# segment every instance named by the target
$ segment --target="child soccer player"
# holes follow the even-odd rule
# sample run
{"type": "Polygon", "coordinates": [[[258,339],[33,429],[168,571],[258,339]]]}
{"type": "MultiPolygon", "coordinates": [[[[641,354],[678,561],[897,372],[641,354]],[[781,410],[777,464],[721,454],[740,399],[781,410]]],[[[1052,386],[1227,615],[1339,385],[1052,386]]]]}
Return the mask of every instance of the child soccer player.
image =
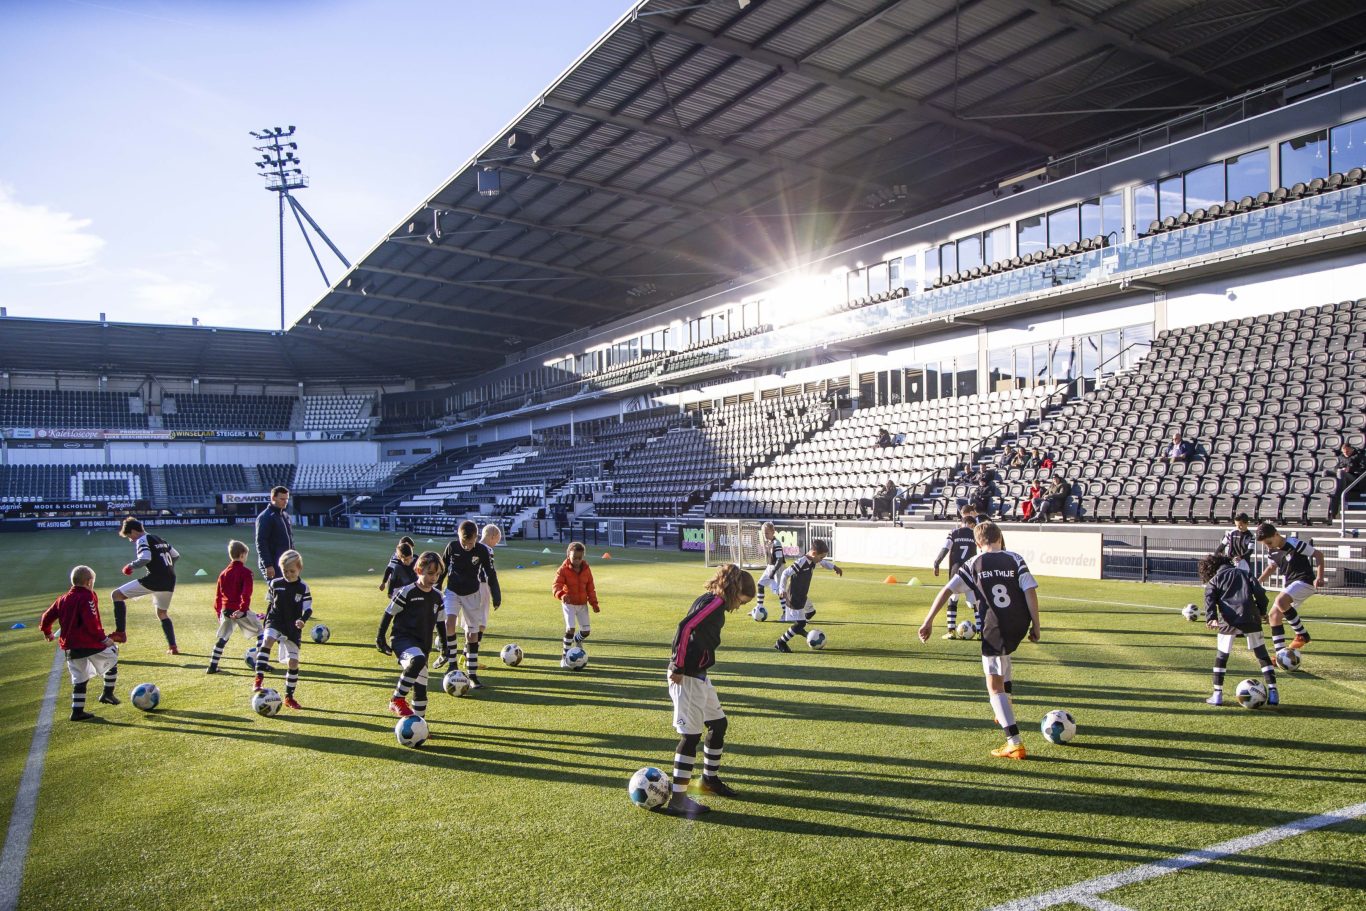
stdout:
{"type": "MultiPolygon", "coordinates": [[[[933,567],[935,577],[939,577],[939,567],[946,554],[949,558],[949,571],[952,576],[978,552],[973,530],[976,524],[976,515],[965,510],[960,514],[960,527],[950,531],[943,547],[935,559],[933,567]]],[[[948,630],[943,639],[957,639],[957,607],[959,599],[958,593],[954,593],[949,598],[946,612],[948,630]]],[[[973,595],[969,591],[966,595],[968,605],[974,610],[974,628],[980,632],[981,620],[973,595]]]]}
{"type": "Polygon", "coordinates": [[[77,565],[70,573],[71,588],[45,611],[40,620],[40,630],[49,642],[54,638],[52,630],[55,623],[60,629],[59,646],[65,651],[69,673],[73,684],[71,721],[83,721],[97,717],[85,710],[88,681],[93,677],[102,677],[105,685],[98,702],[117,706],[121,701],[115,696],[118,651],[113,639],[103,629],[98,607],[98,597],[94,589],[96,575],[89,566],[77,565]]]}
{"type": "Polygon", "coordinates": [[[769,589],[779,597],[782,608],[786,611],[786,605],[782,603],[779,585],[779,579],[786,563],[786,557],[783,545],[776,537],[776,530],[773,522],[764,522],[761,528],[767,564],[758,581],[757,608],[764,608],[765,590],[769,589]]]}
{"type": "Polygon", "coordinates": [[[953,593],[973,593],[983,615],[981,642],[982,660],[987,688],[996,719],[1006,734],[1007,744],[990,752],[992,756],[1021,760],[1026,757],[1010,698],[1012,687],[1011,655],[1026,636],[1034,643],[1040,640],[1040,625],[1036,583],[1022,557],[1004,548],[1003,535],[996,524],[988,520],[979,523],[973,532],[980,552],[960,568],[937,595],[917,635],[925,643],[931,635],[934,618],[953,593]]]}
{"type": "Polygon", "coordinates": [[[784,599],[784,611],[782,620],[792,624],[779,638],[774,646],[777,651],[791,653],[788,643],[794,637],[805,634],[806,623],[815,612],[808,599],[814,569],[818,566],[834,571],[838,576],[843,576],[843,570],[827,557],[830,549],[824,540],[814,538],[807,553],[797,559],[781,573],[780,590],[784,599]]]}
{"type": "Polygon", "coordinates": [[[474,690],[484,687],[478,676],[480,640],[487,621],[487,612],[479,598],[481,576],[488,579],[492,607],[497,608],[501,602],[501,593],[490,549],[477,540],[478,526],[472,521],[466,520],[459,525],[459,540],[450,542],[442,555],[444,569],[442,575],[447,587],[443,597],[446,630],[448,639],[448,659],[454,663],[458,658],[455,640],[458,618],[465,634],[466,673],[474,690]]]}
{"type": "Polygon", "coordinates": [[[179,655],[173,625],[168,613],[176,583],[174,564],[180,556],[174,548],[159,536],[147,534],[143,525],[137,518],[130,516],[124,519],[120,527],[119,536],[134,542],[136,555],[134,561],[124,566],[122,571],[124,575],[131,576],[135,569],[146,567],[148,574],[141,579],[128,582],[112,593],[116,631],[110,636],[115,643],[126,642],[126,599],[151,596],[167,642],[169,655],[179,655]]]}
{"type": "Polygon", "coordinates": [[[249,551],[246,544],[233,539],[228,546],[230,562],[218,577],[214,608],[219,621],[216,640],[206,674],[218,673],[218,664],[234,628],[239,629],[259,646],[263,627],[258,617],[249,609],[254,585],[252,572],[245,566],[245,559],[249,551]]]}
{"type": "Polygon", "coordinates": [[[389,560],[379,584],[379,590],[384,591],[391,597],[394,591],[415,581],[416,572],[412,570],[415,543],[411,537],[403,536],[396,545],[394,553],[389,560]]]}
{"type": "Polygon", "coordinates": [[[1238,513],[1234,519],[1235,527],[1226,531],[1220,544],[1215,551],[1216,555],[1226,556],[1235,567],[1251,575],[1250,557],[1254,546],[1254,536],[1249,529],[1250,519],[1247,513],[1238,513]]]}
{"type": "Polygon", "coordinates": [[[561,602],[565,624],[565,630],[562,641],[562,656],[561,667],[567,667],[563,656],[574,644],[583,642],[591,633],[590,610],[595,613],[600,611],[592,570],[584,558],[586,545],[576,541],[568,544],[565,560],[558,569],[552,588],[552,594],[561,602]]]}
{"type": "Polygon", "coordinates": [[[312,613],[312,602],[309,587],[300,577],[303,563],[300,552],[288,549],[279,559],[280,573],[268,582],[268,598],[269,604],[263,641],[257,652],[254,690],[262,689],[272,645],[278,642],[287,660],[285,706],[296,710],[302,707],[293,697],[298,683],[301,631],[312,613]]]}
{"type": "Polygon", "coordinates": [[[1261,618],[1267,614],[1268,597],[1264,589],[1250,574],[1235,567],[1228,556],[1217,554],[1202,558],[1197,566],[1200,578],[1205,585],[1205,617],[1208,627],[1218,631],[1217,653],[1213,670],[1213,694],[1206,700],[1209,705],[1222,705],[1223,683],[1230,651],[1237,636],[1246,636],[1248,648],[1257,656],[1268,691],[1268,704],[1274,706],[1279,704],[1274,666],[1267,651],[1261,627],[1261,618]]]}
{"type": "Polygon", "coordinates": [[[396,656],[401,669],[399,679],[389,704],[389,710],[401,718],[415,714],[425,718],[428,690],[428,662],[433,640],[433,630],[443,610],[443,598],[436,585],[444,567],[441,558],[434,552],[426,551],[416,561],[417,581],[397,589],[381,618],[375,646],[383,653],[396,656]],[[414,702],[409,706],[406,698],[411,690],[414,702]],[[392,623],[391,639],[385,642],[392,623]]]}
{"type": "Polygon", "coordinates": [[[1268,551],[1269,562],[1258,580],[1264,584],[1273,572],[1278,569],[1286,583],[1272,605],[1269,616],[1272,634],[1272,662],[1276,662],[1275,654],[1285,646],[1284,622],[1289,622],[1296,634],[1290,648],[1301,649],[1312,640],[1298,614],[1298,607],[1324,585],[1324,556],[1311,545],[1294,537],[1284,537],[1270,522],[1263,522],[1257,529],[1256,538],[1268,551]]]}
{"type": "Polygon", "coordinates": [[[705,593],[697,598],[679,623],[668,668],[669,691],[674,710],[674,726],[680,737],[675,753],[671,800],[656,810],[671,815],[692,817],[710,810],[687,795],[703,730],[707,731],[701,787],[704,792],[734,798],[738,793],[719,778],[719,769],[728,722],[707,672],[714,663],[726,614],[754,599],[757,587],[752,576],[734,564],[722,564],[706,586],[705,593]]]}

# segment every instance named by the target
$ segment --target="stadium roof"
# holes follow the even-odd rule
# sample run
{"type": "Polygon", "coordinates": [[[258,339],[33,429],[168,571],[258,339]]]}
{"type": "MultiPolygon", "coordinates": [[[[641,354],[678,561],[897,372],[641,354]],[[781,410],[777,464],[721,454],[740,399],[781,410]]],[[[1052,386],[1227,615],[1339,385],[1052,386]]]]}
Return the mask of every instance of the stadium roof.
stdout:
{"type": "MultiPolygon", "coordinates": [[[[765,0],[692,3],[646,0],[632,9],[503,130],[376,245],[284,335],[231,331],[196,348],[176,329],[152,329],[178,341],[160,350],[163,371],[184,372],[203,363],[201,351],[238,346],[303,377],[402,374],[427,380],[456,380],[504,363],[505,356],[590,324],[604,323],[747,273],[776,270],[868,229],[930,209],[1065,154],[1339,57],[1364,43],[1366,4],[1351,0],[765,0]],[[475,181],[486,167],[502,184],[499,196],[480,195],[475,181]]],[[[61,335],[105,356],[121,355],[117,333],[92,328],[61,335]]],[[[5,341],[0,358],[25,355],[22,343],[5,341]]],[[[126,366],[147,369],[136,356],[126,366]]]]}

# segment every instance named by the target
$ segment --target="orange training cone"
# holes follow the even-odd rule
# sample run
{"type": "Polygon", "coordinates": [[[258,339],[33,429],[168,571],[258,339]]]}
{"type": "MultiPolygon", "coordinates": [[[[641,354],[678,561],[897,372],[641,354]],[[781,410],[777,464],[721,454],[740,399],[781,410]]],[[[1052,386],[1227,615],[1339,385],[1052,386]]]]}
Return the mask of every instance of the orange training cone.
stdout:
{"type": "Polygon", "coordinates": [[[610,560],[611,556],[610,552],[603,552],[601,559],[610,560]]]}
{"type": "Polygon", "coordinates": [[[892,584],[894,585],[899,583],[895,576],[889,575],[884,579],[884,584],[892,584]]]}

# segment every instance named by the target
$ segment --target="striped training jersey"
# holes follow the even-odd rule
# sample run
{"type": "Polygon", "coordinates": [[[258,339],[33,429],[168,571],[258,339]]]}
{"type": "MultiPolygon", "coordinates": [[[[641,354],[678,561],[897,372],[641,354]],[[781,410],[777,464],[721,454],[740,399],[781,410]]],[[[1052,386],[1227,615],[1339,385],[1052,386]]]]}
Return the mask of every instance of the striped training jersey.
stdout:
{"type": "Polygon", "coordinates": [[[950,590],[960,594],[972,594],[983,617],[982,654],[986,656],[1010,655],[1028,633],[1032,620],[1025,592],[1038,586],[1020,554],[1005,550],[980,552],[958,569],[947,584],[950,590]]]}

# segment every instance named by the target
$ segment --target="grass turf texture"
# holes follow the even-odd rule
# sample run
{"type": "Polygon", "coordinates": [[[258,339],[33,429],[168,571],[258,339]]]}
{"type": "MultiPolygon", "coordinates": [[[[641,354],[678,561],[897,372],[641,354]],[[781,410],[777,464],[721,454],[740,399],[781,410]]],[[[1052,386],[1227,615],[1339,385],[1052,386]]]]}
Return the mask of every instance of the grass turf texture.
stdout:
{"type": "MultiPolygon", "coordinates": [[[[561,611],[548,593],[557,559],[528,544],[498,548],[504,596],[481,654],[488,689],[457,701],[432,687],[430,743],[420,752],[397,746],[385,708],[398,668],[372,646],[383,597],[376,588],[393,539],[373,534],[303,529],[298,536],[319,620],[332,628],[331,643],[302,645],[301,710],[267,720],[253,714],[241,637],[231,640],[219,676],[203,674],[213,638],[212,585],[225,560],[225,529],[168,529],[165,536],[183,553],[173,613],[183,655],[169,657],[149,601],[130,602],[130,642],[122,648],[119,708],[91,703],[101,722],[68,723],[70,681],[63,676],[20,907],[87,908],[93,895],[108,907],[185,909],[272,904],[293,909],[454,905],[483,909],[824,908],[979,909],[1361,801],[1366,775],[1361,733],[1366,715],[1366,610],[1360,600],[1317,596],[1304,611],[1314,638],[1299,674],[1282,674],[1282,708],[1257,712],[1205,706],[1215,637],[1176,611],[1199,596],[1196,588],[1042,579],[1043,642],[1017,652],[1015,706],[1031,757],[1021,764],[987,756],[1002,740],[984,694],[977,643],[939,640],[920,646],[913,634],[937,588],[926,569],[919,588],[881,584],[889,569],[848,563],[844,579],[821,571],[811,590],[828,648],[780,656],[771,646],[784,625],[731,614],[713,678],[731,721],[722,773],[744,799],[705,798],[715,812],[693,823],[633,809],[624,791],[629,774],[647,763],[669,771],[675,742],[663,672],[674,625],[709,575],[698,556],[613,549],[613,560],[592,559],[603,606],[588,644],[590,668],[578,673],[558,669],[561,611]],[[1036,725],[1054,707],[1074,712],[1080,732],[1071,746],[1047,745],[1036,725]],[[162,709],[146,715],[127,702],[131,687],[146,680],[161,686],[162,709]],[[522,667],[504,667],[497,650],[515,640],[527,651],[522,667]]],[[[5,578],[0,609],[0,793],[15,793],[53,653],[35,625],[76,561],[96,567],[104,621],[113,628],[109,593],[132,549],[111,532],[0,535],[5,578]]],[[[1350,907],[1360,898],[1366,825],[1356,821],[1108,896],[1137,911],[1173,908],[1264,909],[1272,895],[1292,896],[1296,911],[1350,907]]],[[[1257,669],[1241,646],[1231,657],[1227,690],[1257,669]]],[[[279,665],[266,684],[283,688],[279,665]]]]}

